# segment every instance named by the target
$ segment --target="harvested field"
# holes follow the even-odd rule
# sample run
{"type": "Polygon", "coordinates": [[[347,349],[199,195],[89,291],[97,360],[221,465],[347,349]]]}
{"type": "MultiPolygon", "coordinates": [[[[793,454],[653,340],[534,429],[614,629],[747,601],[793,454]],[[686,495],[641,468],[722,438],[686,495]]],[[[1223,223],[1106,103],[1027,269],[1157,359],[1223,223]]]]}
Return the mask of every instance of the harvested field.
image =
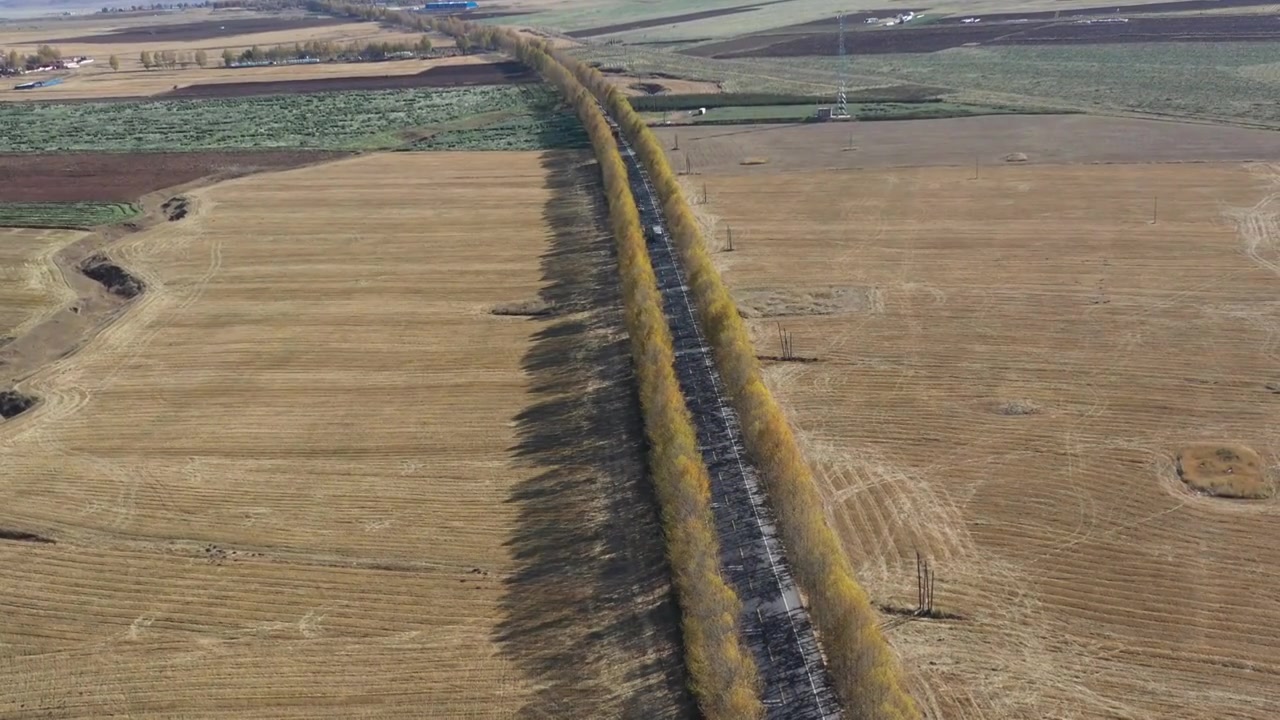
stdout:
{"type": "Polygon", "coordinates": [[[537,75],[522,64],[512,61],[481,64],[452,64],[430,68],[414,75],[360,76],[284,81],[266,81],[194,85],[163,93],[161,97],[197,98],[202,97],[236,97],[361,90],[385,90],[424,87],[456,87],[541,82],[537,75]]]}
{"type": "Polygon", "coordinates": [[[225,178],[273,170],[281,170],[341,157],[342,153],[262,151],[258,152],[192,153],[152,153],[144,155],[114,153],[0,154],[0,202],[69,202],[96,201],[132,202],[150,192],[191,182],[200,178],[225,178]]]}
{"type": "Polygon", "coordinates": [[[6,345],[14,338],[25,333],[44,318],[74,298],[53,261],[53,256],[57,251],[82,237],[85,233],[65,230],[40,230],[0,228],[0,347],[6,345]]]}
{"type": "Polygon", "coordinates": [[[87,44],[170,43],[179,43],[263,33],[292,31],[300,29],[329,28],[350,23],[350,20],[320,16],[284,16],[266,15],[258,17],[248,17],[225,19],[215,18],[193,22],[122,27],[99,33],[69,37],[46,38],[36,42],[49,45],[68,44],[87,44]]]}
{"type": "Polygon", "coordinates": [[[4,523],[57,543],[0,543],[8,621],[0,628],[0,716],[22,720],[49,715],[171,717],[175,707],[209,717],[268,718],[437,717],[687,717],[676,630],[654,504],[647,496],[626,344],[620,333],[610,236],[601,222],[598,182],[583,153],[398,154],[242,179],[191,192],[192,214],[129,237],[111,253],[148,285],[127,313],[77,352],[21,384],[43,402],[0,428],[7,470],[0,482],[4,523]],[[555,314],[535,318],[494,316],[492,306],[534,298],[555,306],[555,314]]]}
{"type": "Polygon", "coordinates": [[[969,168],[868,169],[773,175],[766,166],[705,173],[711,203],[700,209],[734,228],[735,252],[718,255],[736,294],[769,299],[768,306],[801,313],[751,321],[760,354],[778,354],[778,322],[792,335],[794,351],[818,362],[769,364],[766,378],[795,423],[824,487],[831,516],[874,601],[894,612],[888,632],[931,718],[1088,718],[1271,719],[1280,700],[1280,551],[1269,541],[1280,512],[1274,499],[1239,501],[1206,496],[1187,487],[1174,468],[1179,451],[1198,442],[1254,448],[1267,468],[1280,461],[1280,397],[1275,392],[1275,339],[1280,331],[1280,167],[1234,163],[1165,165],[1006,165],[985,169],[977,181],[969,168]],[[954,619],[906,619],[915,604],[917,550],[936,570],[936,608],[954,619]],[[839,287],[859,302],[809,315],[804,300],[839,287]],[[1152,196],[1159,196],[1158,222],[1152,223],[1152,196]]]}
{"type": "MultiPolygon", "coordinates": [[[[1280,16],[1232,15],[1210,15],[1199,17],[1134,17],[1126,22],[1086,21],[1044,21],[1025,24],[982,23],[967,25],[925,25],[918,27],[885,28],[855,33],[848,42],[848,53],[856,55],[907,53],[929,53],[966,46],[1117,44],[1122,43],[1280,41],[1280,16]]],[[[762,35],[704,45],[684,52],[701,56],[725,59],[837,55],[839,51],[839,33],[828,31],[806,35],[762,35]]]]}
{"type": "Polygon", "coordinates": [[[856,168],[955,165],[972,169],[976,158],[984,166],[1005,165],[1010,154],[1023,153],[1028,164],[1059,163],[1190,162],[1259,160],[1280,161],[1280,134],[1261,130],[1082,115],[1045,115],[1041,116],[993,116],[973,118],[864,123],[838,123],[689,128],[655,128],[655,133],[672,147],[678,136],[680,151],[669,151],[674,167],[684,168],[686,154],[695,173],[738,172],[740,162],[746,157],[770,157],[769,171],[803,174],[816,168],[856,168]],[[856,150],[844,151],[852,143],[856,150]]]}

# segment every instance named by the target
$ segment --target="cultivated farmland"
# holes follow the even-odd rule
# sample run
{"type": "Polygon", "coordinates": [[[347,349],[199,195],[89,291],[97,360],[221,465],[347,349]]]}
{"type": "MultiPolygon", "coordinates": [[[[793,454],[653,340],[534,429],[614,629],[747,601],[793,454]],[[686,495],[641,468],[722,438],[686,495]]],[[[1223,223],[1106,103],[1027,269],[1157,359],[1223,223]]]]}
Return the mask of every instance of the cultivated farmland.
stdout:
{"type": "Polygon", "coordinates": [[[936,718],[1118,717],[1269,718],[1280,701],[1280,600],[1279,555],[1266,540],[1280,512],[1274,492],[1279,407],[1273,385],[1280,171],[1267,164],[1025,165],[973,166],[780,172],[735,164],[708,166],[690,184],[708,187],[707,219],[733,228],[735,250],[717,256],[753,330],[758,353],[779,356],[779,325],[791,335],[791,353],[816,362],[769,362],[766,378],[800,431],[845,547],[876,602],[888,611],[889,634],[913,680],[915,695],[936,718]],[[1210,456],[1263,470],[1266,499],[1246,501],[1209,497],[1192,488],[1191,463],[1210,456]],[[916,551],[934,563],[937,607],[951,619],[891,619],[916,607],[916,551]]]}
{"type": "Polygon", "coordinates": [[[50,104],[16,104],[5,108],[6,116],[16,124],[15,131],[0,138],[0,151],[9,152],[210,150],[215,149],[306,149],[355,150],[397,147],[412,137],[449,128],[463,119],[497,108],[514,112],[551,101],[552,91],[546,87],[484,86],[460,89],[420,89],[336,92],[277,96],[163,100],[140,102],[50,104]]]}
{"type": "Polygon", "coordinates": [[[0,203],[0,226],[11,226],[41,228],[86,228],[94,226],[122,222],[139,214],[141,208],[131,203],[83,202],[64,203],[60,202],[38,203],[0,203]]]}
{"type": "Polygon", "coordinates": [[[46,368],[20,385],[42,404],[0,427],[7,471],[0,481],[0,524],[55,540],[56,544],[0,542],[9,621],[0,627],[0,716],[170,717],[177,708],[226,717],[440,717],[676,717],[685,711],[678,647],[656,514],[641,488],[643,465],[607,234],[599,222],[598,186],[581,153],[410,153],[370,156],[284,173],[243,178],[191,193],[192,214],[127,238],[112,254],[148,284],[133,307],[77,353],[46,368]],[[495,316],[492,308],[533,301],[554,309],[538,318],[495,316]]]}

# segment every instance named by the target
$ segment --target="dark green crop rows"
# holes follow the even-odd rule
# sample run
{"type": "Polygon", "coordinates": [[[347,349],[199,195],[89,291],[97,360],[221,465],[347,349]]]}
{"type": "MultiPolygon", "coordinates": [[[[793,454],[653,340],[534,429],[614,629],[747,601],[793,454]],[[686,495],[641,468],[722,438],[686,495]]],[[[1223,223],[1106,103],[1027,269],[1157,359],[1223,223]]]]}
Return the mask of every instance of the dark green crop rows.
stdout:
{"type": "Polygon", "coordinates": [[[129,203],[86,202],[48,203],[0,203],[0,226],[47,228],[84,228],[124,221],[139,214],[141,209],[136,205],[129,203]]]}
{"type": "Polygon", "coordinates": [[[360,150],[402,147],[405,134],[420,133],[483,113],[508,109],[517,114],[532,104],[543,103],[555,97],[550,87],[482,86],[464,88],[354,91],[273,96],[67,104],[5,103],[0,108],[0,152],[108,151],[113,152],[186,151],[233,149],[297,149],[360,150]]]}

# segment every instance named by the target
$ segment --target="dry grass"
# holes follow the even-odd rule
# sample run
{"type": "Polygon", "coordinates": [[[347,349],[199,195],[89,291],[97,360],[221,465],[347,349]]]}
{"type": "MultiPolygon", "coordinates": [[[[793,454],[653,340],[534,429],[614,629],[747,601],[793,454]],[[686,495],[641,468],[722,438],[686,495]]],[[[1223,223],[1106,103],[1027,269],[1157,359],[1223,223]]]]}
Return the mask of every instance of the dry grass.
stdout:
{"type": "Polygon", "coordinates": [[[1198,443],[1179,449],[1176,460],[1178,475],[1190,487],[1211,496],[1246,499],[1261,499],[1269,496],[1270,490],[1264,474],[1263,463],[1255,451],[1247,447],[1231,444],[1198,443]]]}
{"type": "MultiPolygon", "coordinates": [[[[744,237],[735,252],[716,255],[737,294],[802,293],[829,287],[861,288],[877,300],[836,314],[789,317],[783,324],[821,363],[771,365],[766,378],[797,424],[822,483],[830,514],[877,604],[913,606],[916,550],[934,559],[937,605],[964,621],[890,621],[890,639],[913,677],[914,693],[933,718],[1272,718],[1280,696],[1280,574],[1280,551],[1268,541],[1280,513],[1275,502],[1233,503],[1189,492],[1176,474],[1172,452],[1192,441],[1226,436],[1258,450],[1260,468],[1276,463],[1280,409],[1272,389],[1280,324],[1280,168],[1243,164],[1078,166],[998,165],[973,181],[971,167],[818,172],[777,175],[726,162],[697,178],[709,184],[710,210],[744,237]],[[1159,222],[1151,224],[1151,196],[1160,196],[1159,222]]],[[[751,321],[759,350],[777,346],[775,320],[751,321]]]]}
{"type": "Polygon", "coordinates": [[[74,295],[64,282],[53,260],[54,253],[85,235],[81,232],[58,230],[35,230],[0,228],[0,338],[11,338],[21,335],[54,311],[72,300],[74,295]]]}
{"type": "Polygon", "coordinates": [[[607,231],[598,224],[598,187],[590,175],[557,168],[568,155],[439,153],[368,156],[325,166],[237,180],[193,192],[194,214],[133,236],[113,253],[150,287],[128,313],[76,354],[45,369],[24,385],[45,402],[1,429],[0,524],[54,538],[56,546],[0,542],[6,621],[0,628],[0,717],[68,716],[317,718],[580,716],[678,717],[682,703],[678,650],[657,518],[642,491],[643,467],[616,306],[607,231]],[[544,293],[575,311],[560,318],[518,321],[488,314],[495,302],[544,293]]]}
{"type": "Polygon", "coordinates": [[[770,157],[769,171],[809,175],[816,169],[853,169],[873,167],[915,167],[960,166],[972,171],[976,159],[982,167],[1011,165],[1006,157],[1025,155],[1027,165],[1073,162],[1104,162],[1108,163],[1273,160],[1277,157],[1277,137],[1274,131],[1083,115],[1031,116],[1006,115],[955,119],[789,125],[706,126],[654,128],[655,133],[669,149],[678,135],[680,151],[670,153],[673,166],[683,170],[687,154],[693,173],[734,171],[744,156],[770,157]],[[856,152],[841,152],[854,145],[856,152]]]}

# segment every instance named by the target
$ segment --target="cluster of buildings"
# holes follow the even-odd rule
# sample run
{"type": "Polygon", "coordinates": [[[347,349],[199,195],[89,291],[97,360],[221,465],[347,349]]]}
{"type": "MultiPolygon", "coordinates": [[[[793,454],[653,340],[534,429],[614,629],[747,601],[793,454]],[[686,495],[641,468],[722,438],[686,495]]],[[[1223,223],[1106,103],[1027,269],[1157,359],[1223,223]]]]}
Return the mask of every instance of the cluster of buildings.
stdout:
{"type": "Polygon", "coordinates": [[[75,69],[94,62],[94,58],[86,56],[76,56],[71,58],[66,58],[33,65],[29,64],[24,68],[17,68],[10,74],[22,74],[30,72],[48,72],[69,69],[75,69]]]}
{"type": "Polygon", "coordinates": [[[885,26],[892,26],[900,24],[904,24],[919,17],[914,11],[908,11],[896,15],[890,18],[883,18],[869,17],[864,20],[864,24],[879,24],[885,26]]]}

